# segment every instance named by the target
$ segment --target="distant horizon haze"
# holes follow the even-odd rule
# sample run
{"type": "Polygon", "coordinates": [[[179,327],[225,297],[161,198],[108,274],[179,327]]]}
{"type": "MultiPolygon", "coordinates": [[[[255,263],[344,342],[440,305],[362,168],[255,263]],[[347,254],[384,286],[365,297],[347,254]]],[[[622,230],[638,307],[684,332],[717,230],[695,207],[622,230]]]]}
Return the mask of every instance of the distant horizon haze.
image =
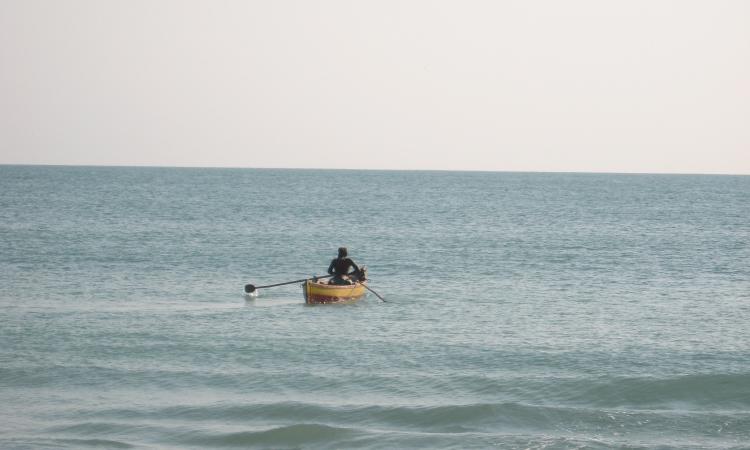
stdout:
{"type": "Polygon", "coordinates": [[[535,172],[707,174],[750,175],[750,1],[665,0],[620,2],[534,0],[530,1],[346,1],[342,0],[261,2],[176,0],[119,2],[86,0],[5,0],[0,7],[0,164],[116,166],[278,168],[535,172]]]}
{"type": "Polygon", "coordinates": [[[166,169],[210,169],[285,170],[296,171],[300,170],[321,171],[347,171],[354,172],[358,171],[389,172],[460,172],[525,174],[549,174],[614,175],[675,175],[698,176],[750,176],[750,174],[740,173],[678,172],[596,171],[585,171],[551,170],[546,171],[534,170],[498,170],[476,169],[411,169],[389,168],[343,168],[321,167],[266,167],[234,166],[229,165],[223,166],[169,165],[139,165],[135,164],[125,165],[91,164],[27,164],[23,163],[19,164],[13,163],[8,164],[0,163],[0,166],[59,167],[104,168],[143,168],[166,169]]]}

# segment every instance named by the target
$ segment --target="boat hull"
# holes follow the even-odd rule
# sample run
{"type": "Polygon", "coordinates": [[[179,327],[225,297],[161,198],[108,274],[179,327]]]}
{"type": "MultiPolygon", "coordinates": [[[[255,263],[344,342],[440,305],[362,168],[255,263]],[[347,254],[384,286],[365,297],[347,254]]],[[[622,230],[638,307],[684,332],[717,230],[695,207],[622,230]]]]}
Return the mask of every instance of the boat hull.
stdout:
{"type": "Polygon", "coordinates": [[[365,295],[366,289],[363,283],[358,282],[352,285],[329,285],[324,282],[308,280],[303,285],[303,292],[306,304],[327,304],[350,303],[356,302],[365,295]]]}

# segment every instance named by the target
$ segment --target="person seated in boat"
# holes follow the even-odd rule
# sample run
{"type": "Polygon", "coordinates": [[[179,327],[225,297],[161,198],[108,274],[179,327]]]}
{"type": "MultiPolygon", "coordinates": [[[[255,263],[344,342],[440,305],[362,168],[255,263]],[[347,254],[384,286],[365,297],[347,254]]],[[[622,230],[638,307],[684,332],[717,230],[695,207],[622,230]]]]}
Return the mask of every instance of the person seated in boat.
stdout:
{"type": "Polygon", "coordinates": [[[340,285],[351,285],[357,279],[361,269],[349,258],[347,256],[348,252],[346,247],[340,247],[338,250],[338,257],[332,260],[328,269],[328,274],[333,275],[333,277],[329,282],[329,284],[340,285]],[[354,272],[349,272],[350,267],[354,269],[354,272]]]}

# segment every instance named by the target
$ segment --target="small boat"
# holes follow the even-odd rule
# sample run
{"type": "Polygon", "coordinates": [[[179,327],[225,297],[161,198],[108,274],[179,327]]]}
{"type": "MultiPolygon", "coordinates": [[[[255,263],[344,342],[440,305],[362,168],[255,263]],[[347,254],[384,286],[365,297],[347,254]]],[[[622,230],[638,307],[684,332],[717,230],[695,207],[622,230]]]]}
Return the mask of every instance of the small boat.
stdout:
{"type": "Polygon", "coordinates": [[[306,304],[334,304],[353,303],[360,299],[365,295],[366,291],[365,285],[366,281],[356,281],[350,285],[335,285],[329,284],[324,280],[306,280],[303,285],[303,292],[306,304]]]}

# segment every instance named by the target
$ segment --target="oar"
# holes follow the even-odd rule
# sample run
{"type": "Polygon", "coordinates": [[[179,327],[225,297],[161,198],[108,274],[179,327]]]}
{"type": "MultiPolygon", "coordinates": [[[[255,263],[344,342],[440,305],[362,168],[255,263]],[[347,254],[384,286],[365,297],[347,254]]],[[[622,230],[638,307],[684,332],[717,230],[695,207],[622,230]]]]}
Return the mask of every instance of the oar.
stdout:
{"type": "Polygon", "coordinates": [[[363,286],[368,290],[378,297],[381,301],[386,302],[387,302],[385,299],[372,289],[365,284],[363,282],[362,285],[363,286]]]}
{"type": "Polygon", "coordinates": [[[310,280],[319,279],[329,278],[334,275],[326,275],[324,276],[314,277],[297,280],[286,282],[268,285],[261,286],[257,286],[250,284],[245,285],[244,289],[246,293],[253,293],[256,289],[267,288],[285,285],[298,283],[310,280]]]}

